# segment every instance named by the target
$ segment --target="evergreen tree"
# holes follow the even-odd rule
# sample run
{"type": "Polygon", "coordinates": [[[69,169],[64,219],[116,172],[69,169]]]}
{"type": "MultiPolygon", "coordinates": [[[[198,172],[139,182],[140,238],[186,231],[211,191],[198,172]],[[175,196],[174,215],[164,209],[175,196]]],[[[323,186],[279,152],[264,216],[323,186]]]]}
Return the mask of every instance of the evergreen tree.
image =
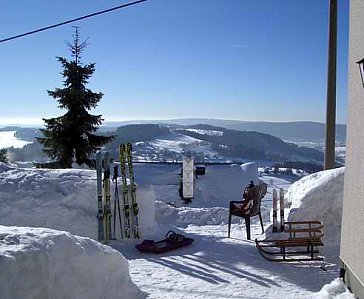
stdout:
{"type": "Polygon", "coordinates": [[[7,149],[3,148],[1,149],[0,150],[0,162],[4,163],[8,163],[7,153],[7,149]]]}
{"type": "Polygon", "coordinates": [[[93,74],[95,70],[95,63],[84,65],[80,62],[81,54],[84,49],[87,45],[87,41],[80,43],[78,28],[76,27],[73,37],[73,43],[67,43],[72,54],[73,60],[68,60],[62,57],[57,57],[63,68],[62,74],[64,79],[63,84],[64,88],[57,88],[52,91],[48,91],[49,95],[57,100],[59,109],[66,109],[67,111],[63,116],[47,119],[42,119],[45,123],[45,129],[41,129],[44,137],[37,138],[39,142],[43,145],[43,150],[53,161],[49,163],[38,164],[39,167],[62,168],[71,168],[73,162],[90,165],[90,156],[103,145],[111,141],[115,136],[100,136],[95,133],[103,120],[101,115],[91,115],[88,111],[96,107],[103,95],[102,93],[95,93],[85,87],[89,79],[93,74]]]}

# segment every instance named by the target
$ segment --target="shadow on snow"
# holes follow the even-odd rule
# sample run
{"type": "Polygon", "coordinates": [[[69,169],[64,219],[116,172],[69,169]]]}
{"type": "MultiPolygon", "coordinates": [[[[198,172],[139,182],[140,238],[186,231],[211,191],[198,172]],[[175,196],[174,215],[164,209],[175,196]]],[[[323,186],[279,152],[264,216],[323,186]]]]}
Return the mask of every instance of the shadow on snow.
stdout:
{"type": "Polygon", "coordinates": [[[323,285],[328,283],[336,277],[337,273],[323,271],[320,267],[321,263],[316,262],[296,263],[277,263],[269,262],[262,258],[255,247],[254,241],[245,240],[245,231],[241,233],[241,239],[237,239],[212,236],[180,231],[195,240],[191,245],[172,251],[162,254],[155,254],[139,253],[133,246],[129,245],[120,247],[116,245],[114,248],[120,251],[128,260],[141,259],[167,267],[182,274],[206,281],[212,284],[225,284],[231,282],[225,278],[230,275],[242,279],[250,280],[251,286],[270,288],[273,286],[282,287],[288,282],[309,291],[316,292],[320,290],[323,285]]]}

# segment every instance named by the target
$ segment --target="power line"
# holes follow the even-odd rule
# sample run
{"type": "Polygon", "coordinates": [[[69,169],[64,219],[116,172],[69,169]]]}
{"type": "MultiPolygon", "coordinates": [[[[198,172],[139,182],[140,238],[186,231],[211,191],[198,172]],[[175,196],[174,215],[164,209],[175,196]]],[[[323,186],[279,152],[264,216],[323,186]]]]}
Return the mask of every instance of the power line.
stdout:
{"type": "Polygon", "coordinates": [[[22,37],[36,33],[47,30],[67,24],[81,20],[99,15],[130,6],[141,3],[146,1],[148,0],[140,0],[132,2],[129,3],[108,9],[94,13],[80,17],[66,21],[56,24],[45,27],[14,36],[3,39],[0,40],[0,43],[8,41],[22,37]]]}

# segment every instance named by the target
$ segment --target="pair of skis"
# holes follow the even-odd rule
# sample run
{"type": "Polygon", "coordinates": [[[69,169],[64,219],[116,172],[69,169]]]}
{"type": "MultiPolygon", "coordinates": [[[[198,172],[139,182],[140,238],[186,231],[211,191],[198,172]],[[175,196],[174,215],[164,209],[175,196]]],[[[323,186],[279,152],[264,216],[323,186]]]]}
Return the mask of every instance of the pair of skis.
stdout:
{"type": "Polygon", "coordinates": [[[111,239],[111,222],[110,193],[110,158],[109,153],[105,153],[97,152],[96,157],[97,188],[98,210],[97,219],[98,217],[98,241],[106,243],[111,239]]]}
{"type": "MultiPolygon", "coordinates": [[[[276,189],[273,189],[273,227],[272,231],[273,233],[278,232],[277,216],[278,202],[278,194],[276,189]]],[[[284,189],[280,187],[279,194],[280,214],[280,224],[279,231],[282,232],[284,231],[284,189]]]]}
{"type": "MultiPolygon", "coordinates": [[[[127,144],[121,144],[119,148],[122,185],[124,221],[124,225],[122,225],[121,207],[119,199],[118,184],[117,180],[118,176],[118,165],[114,165],[113,181],[115,182],[114,209],[113,233],[113,239],[116,239],[116,219],[118,213],[118,217],[120,226],[120,234],[121,238],[140,238],[138,213],[139,215],[139,209],[136,197],[136,186],[134,180],[134,175],[132,161],[132,147],[131,142],[127,144]],[[127,182],[127,168],[128,170],[130,185],[130,193],[127,182]]],[[[109,153],[105,153],[97,152],[96,157],[97,187],[98,212],[97,216],[98,220],[98,241],[106,243],[112,239],[111,220],[112,217],[111,210],[110,172],[110,158],[109,153]]]]}
{"type": "Polygon", "coordinates": [[[138,219],[139,209],[138,204],[136,198],[136,186],[134,180],[134,176],[132,160],[132,146],[130,142],[126,144],[120,144],[119,149],[122,185],[123,202],[124,218],[124,234],[125,238],[131,238],[132,236],[137,239],[141,238],[140,237],[139,226],[139,217],[138,219]],[[127,167],[128,169],[130,188],[130,201],[129,198],[129,190],[127,182],[127,167]]]}

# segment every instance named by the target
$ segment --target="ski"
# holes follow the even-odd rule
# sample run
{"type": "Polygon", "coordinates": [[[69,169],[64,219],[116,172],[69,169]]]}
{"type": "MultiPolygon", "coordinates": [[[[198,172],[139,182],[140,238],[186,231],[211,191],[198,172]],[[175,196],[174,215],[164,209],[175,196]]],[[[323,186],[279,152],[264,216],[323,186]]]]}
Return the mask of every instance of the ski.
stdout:
{"type": "Polygon", "coordinates": [[[282,188],[281,187],[279,191],[280,207],[280,231],[283,232],[284,230],[284,204],[285,206],[284,199],[284,189],[282,188]]]}
{"type": "Polygon", "coordinates": [[[277,202],[278,198],[276,189],[273,189],[273,226],[272,231],[273,233],[277,232],[278,229],[277,224],[277,202]]]}
{"type": "Polygon", "coordinates": [[[105,238],[104,232],[103,217],[103,205],[102,198],[103,200],[102,181],[102,155],[99,151],[96,154],[96,164],[97,184],[97,192],[98,212],[97,216],[98,220],[98,240],[102,242],[105,238]]]}
{"type": "Polygon", "coordinates": [[[107,242],[112,239],[111,228],[111,215],[110,196],[111,198],[110,191],[110,159],[109,154],[107,151],[104,156],[104,180],[103,178],[104,184],[104,196],[105,194],[104,200],[105,198],[104,207],[104,221],[105,229],[104,227],[105,235],[105,242],[107,242]]]}
{"type": "Polygon", "coordinates": [[[128,194],[128,189],[126,177],[126,149],[125,144],[120,144],[119,148],[120,164],[122,184],[123,203],[124,219],[124,235],[127,239],[131,237],[130,231],[131,227],[130,220],[130,210],[128,194]]]}
{"type": "Polygon", "coordinates": [[[130,183],[131,206],[133,228],[133,232],[134,238],[140,239],[139,224],[139,218],[138,220],[139,209],[138,204],[136,198],[136,186],[134,181],[134,177],[132,159],[132,145],[131,143],[127,143],[126,148],[126,155],[129,173],[130,183]]]}
{"type": "Polygon", "coordinates": [[[118,183],[117,179],[118,175],[118,165],[114,165],[113,181],[115,184],[114,203],[114,214],[113,225],[114,239],[116,239],[116,213],[118,213],[119,222],[120,226],[120,235],[122,239],[123,237],[123,233],[121,216],[120,203],[119,198],[118,187],[118,183]]]}

